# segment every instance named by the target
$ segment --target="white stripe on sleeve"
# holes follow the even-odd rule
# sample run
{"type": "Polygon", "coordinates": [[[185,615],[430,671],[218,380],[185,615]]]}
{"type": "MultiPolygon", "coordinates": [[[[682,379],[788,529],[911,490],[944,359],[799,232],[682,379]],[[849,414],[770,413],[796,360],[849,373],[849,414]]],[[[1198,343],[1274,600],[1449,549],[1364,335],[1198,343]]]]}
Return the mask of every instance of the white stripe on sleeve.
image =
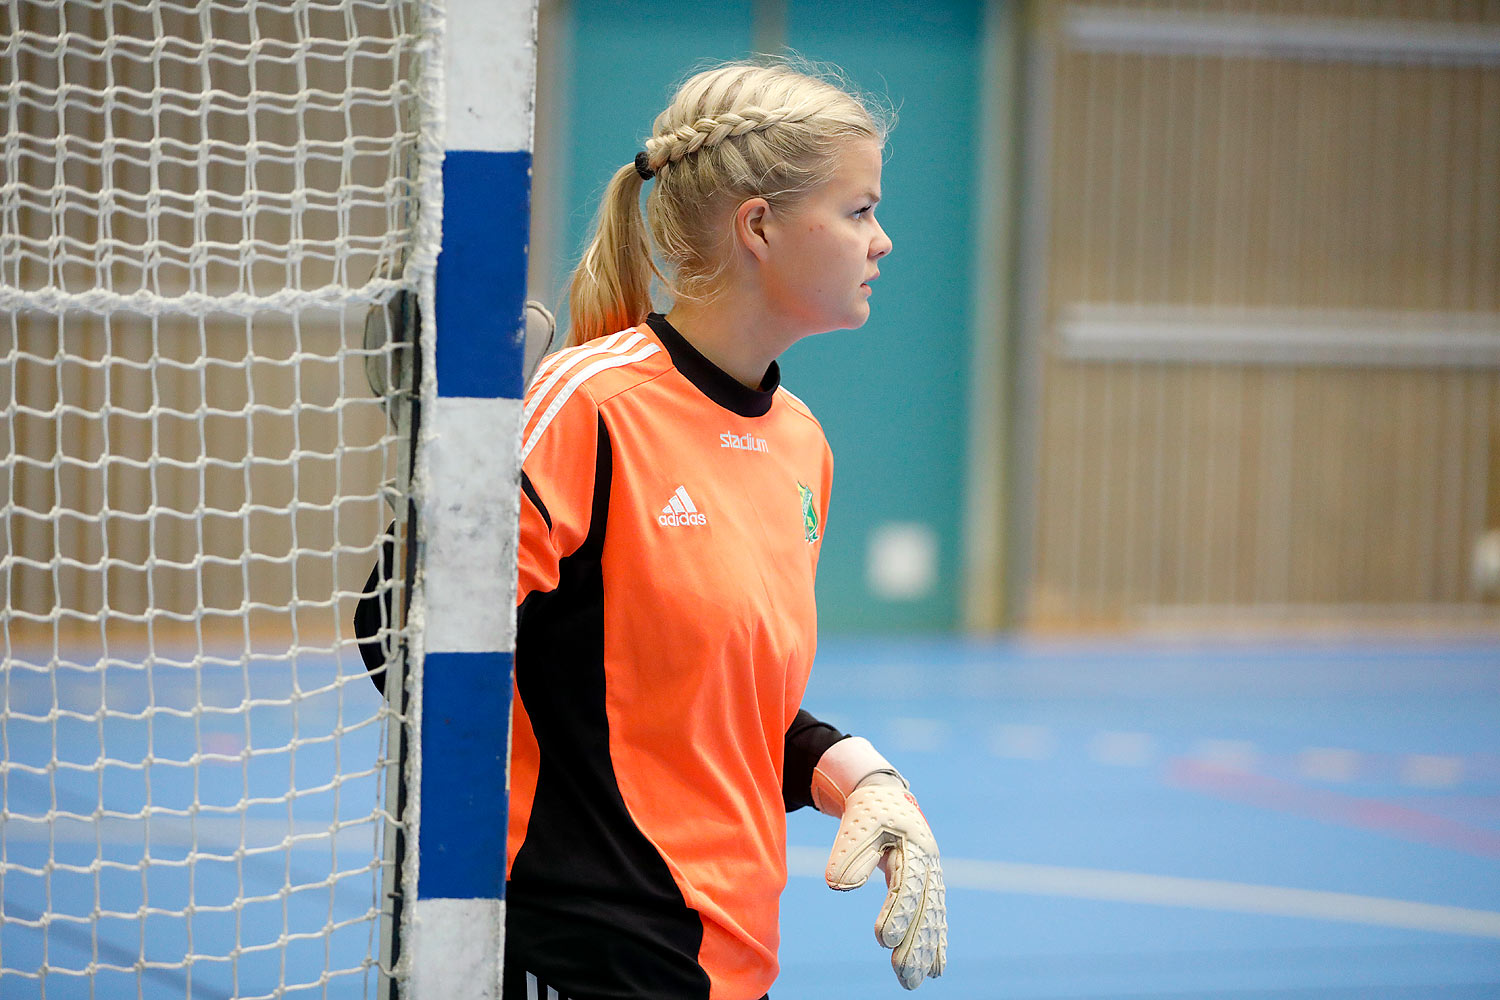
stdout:
{"type": "Polygon", "coordinates": [[[661,348],[655,344],[648,344],[630,355],[607,355],[591,364],[567,382],[544,411],[527,437],[521,453],[521,460],[523,464],[540,439],[547,427],[576,389],[585,381],[602,371],[635,363],[659,352],[661,348]]]}
{"type": "Polygon", "coordinates": [[[543,359],[532,379],[534,385],[549,376],[558,366],[580,351],[613,347],[624,336],[631,331],[627,330],[578,345],[573,349],[564,349],[554,352],[543,359]]]}
{"type": "Polygon", "coordinates": [[[543,379],[539,375],[535,380],[536,390],[529,394],[523,410],[522,421],[523,428],[530,420],[544,399],[570,371],[599,357],[614,354],[622,354],[632,349],[645,339],[642,334],[636,333],[625,339],[625,333],[612,335],[597,345],[589,345],[571,354],[543,379]]]}

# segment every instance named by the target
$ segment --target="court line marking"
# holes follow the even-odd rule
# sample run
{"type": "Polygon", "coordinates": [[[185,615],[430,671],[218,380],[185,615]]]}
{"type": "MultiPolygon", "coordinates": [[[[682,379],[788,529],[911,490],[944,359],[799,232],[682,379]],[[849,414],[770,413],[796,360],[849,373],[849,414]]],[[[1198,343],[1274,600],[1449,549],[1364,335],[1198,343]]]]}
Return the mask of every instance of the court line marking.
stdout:
{"type": "Polygon", "coordinates": [[[1369,831],[1488,858],[1500,858],[1500,832],[1381,799],[1355,796],[1331,789],[1311,787],[1273,777],[1182,759],[1170,762],[1165,774],[1168,784],[1231,801],[1369,831]]]}
{"type": "MultiPolygon", "coordinates": [[[[1500,939],[1500,912],[1355,894],[1218,880],[950,857],[942,860],[946,884],[953,889],[1063,897],[1303,918],[1500,939]]],[[[367,819],[335,831],[329,824],[298,822],[209,820],[200,816],[196,832],[186,821],[152,823],[152,843],[195,846],[200,850],[243,843],[252,849],[267,850],[325,847],[332,841],[352,847],[355,836],[366,843],[371,835],[367,819]]],[[[6,828],[6,839],[13,841],[93,841],[96,836],[111,844],[129,843],[144,831],[141,822],[105,820],[95,830],[92,823],[64,822],[51,826],[43,821],[6,828]]],[[[823,877],[827,851],[813,847],[787,846],[789,873],[799,877],[823,877]]]]}
{"type": "MultiPolygon", "coordinates": [[[[1500,939],[1500,912],[1346,893],[1184,877],[960,858],[943,858],[943,870],[947,888],[1051,896],[1303,918],[1500,939]]],[[[789,872],[798,877],[822,877],[828,852],[816,848],[788,846],[789,872]]]]}

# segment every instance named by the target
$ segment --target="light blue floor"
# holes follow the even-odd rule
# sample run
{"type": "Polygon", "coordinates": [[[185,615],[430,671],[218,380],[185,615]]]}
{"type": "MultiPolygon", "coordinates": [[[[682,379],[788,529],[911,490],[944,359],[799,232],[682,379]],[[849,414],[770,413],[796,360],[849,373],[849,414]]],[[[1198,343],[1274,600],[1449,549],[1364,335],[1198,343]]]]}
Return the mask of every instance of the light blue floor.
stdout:
{"type": "MultiPolygon", "coordinates": [[[[881,746],[910,779],[951,869],[949,972],[921,993],[962,998],[1199,997],[1269,1000],[1500,997],[1500,644],[1398,641],[1342,642],[967,645],[948,642],[825,642],[805,704],[881,746]],[[995,874],[996,861],[1050,876],[1040,889],[1021,886],[1014,867],[995,874]],[[1119,894],[1100,892],[1114,871],[1169,878],[1133,880],[1119,894]],[[1183,891],[1184,878],[1192,901],[1149,902],[1161,886],[1183,891]],[[1266,893],[1255,887],[1312,890],[1304,894],[1266,893]]],[[[802,860],[784,898],[782,975],[773,997],[903,997],[870,931],[882,890],[839,896],[821,885],[820,862],[833,822],[804,810],[789,819],[793,856],[802,860]]]]}
{"type": "MultiPolygon", "coordinates": [[[[806,706],[874,742],[908,775],[940,842],[949,876],[949,973],[917,996],[964,998],[1211,998],[1215,1000],[1401,1000],[1500,997],[1500,643],[1374,639],[1360,642],[1066,643],[824,640],[806,706]]],[[[290,996],[369,996],[374,977],[358,967],[371,945],[374,875],[365,867],[376,835],[374,774],[333,781],[338,771],[373,760],[380,735],[372,725],[327,737],[369,716],[378,701],[363,679],[338,693],[333,663],[298,663],[298,705],[280,702],[292,666],[267,662],[247,674],[236,666],[144,675],[121,666],[107,675],[13,669],[5,680],[7,760],[42,764],[56,745],[63,759],[91,768],[102,747],[110,759],[155,764],[33,774],[12,767],[3,794],[14,813],[133,811],[145,802],[176,809],[198,800],[200,814],[154,828],[151,869],[6,875],[0,948],[0,999],[39,997],[40,983],[15,973],[51,965],[132,964],[143,945],[148,959],[174,964],[190,949],[204,955],[242,949],[236,960],[99,975],[92,993],[83,979],[51,976],[47,997],[183,997],[257,996],[303,982],[290,996]],[[181,711],[144,721],[21,720],[49,705],[56,697],[86,715],[102,702],[127,714],[152,703],[181,711]],[[236,858],[221,808],[256,799],[248,841],[273,848],[236,858]],[[337,836],[278,846],[285,835],[326,827],[335,815],[353,823],[337,836]],[[189,712],[195,702],[226,708],[250,697],[251,714],[189,712]],[[295,731],[300,747],[239,760],[240,749],[278,747],[295,731]],[[80,919],[54,921],[47,933],[23,923],[48,910],[80,919]],[[195,740],[219,755],[188,765],[181,760],[195,740]],[[190,918],[137,909],[180,910],[191,897],[201,909],[190,918]],[[200,855],[191,867],[185,858],[194,822],[200,855]],[[97,898],[102,909],[132,915],[89,921],[97,898]],[[315,985],[326,966],[351,972],[315,985]],[[257,900],[230,909],[242,888],[257,900]]],[[[784,898],[782,973],[774,999],[904,997],[871,930],[882,889],[835,895],[820,880],[834,822],[805,810],[789,817],[793,876],[784,898]]],[[[58,821],[49,828],[12,820],[0,828],[0,846],[9,865],[88,864],[102,841],[105,859],[134,863],[143,841],[138,827],[58,821]]]]}

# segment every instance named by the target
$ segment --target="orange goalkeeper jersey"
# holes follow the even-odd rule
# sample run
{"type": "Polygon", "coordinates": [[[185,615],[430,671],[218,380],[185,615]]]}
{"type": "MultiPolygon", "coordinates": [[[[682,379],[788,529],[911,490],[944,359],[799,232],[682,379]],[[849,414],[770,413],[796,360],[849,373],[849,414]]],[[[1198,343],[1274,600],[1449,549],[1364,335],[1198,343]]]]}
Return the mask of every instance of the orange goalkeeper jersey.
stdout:
{"type": "MultiPolygon", "coordinates": [[[[756,1000],[777,976],[778,901],[785,882],[785,812],[798,796],[783,791],[789,744],[816,647],[815,579],[833,464],[821,427],[802,402],[782,388],[774,363],[761,390],[749,389],[710,363],[657,314],[643,325],[554,355],[536,374],[524,405],[518,608],[507,897],[507,963],[533,971],[571,996],[756,1000]]],[[[823,726],[810,759],[840,735],[823,726]]]]}

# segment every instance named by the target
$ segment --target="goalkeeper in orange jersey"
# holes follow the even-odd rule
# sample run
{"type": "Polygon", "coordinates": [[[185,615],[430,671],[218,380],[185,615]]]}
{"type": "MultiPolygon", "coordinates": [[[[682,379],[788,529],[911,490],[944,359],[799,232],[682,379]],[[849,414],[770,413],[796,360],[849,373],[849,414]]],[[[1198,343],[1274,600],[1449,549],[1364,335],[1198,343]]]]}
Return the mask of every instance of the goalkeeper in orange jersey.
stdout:
{"type": "Polygon", "coordinates": [[[845,87],[783,65],[736,64],[700,73],[685,82],[635,159],[617,171],[603,196],[596,233],[572,279],[570,345],[541,364],[524,405],[516,676],[507,901],[507,997],[716,998],[757,1000],[776,978],[778,898],[785,881],[785,810],[808,804],[842,818],[827,876],[834,888],[854,888],[882,863],[891,889],[876,927],[904,986],[942,972],[947,947],[944,890],[936,845],[903,780],[871,745],[818,722],[799,707],[816,645],[814,578],[828,506],[832,461],[821,427],[803,402],[781,387],[777,356],[803,336],[863,325],[889,239],[876,220],[886,123],[845,87]],[[673,300],[665,315],[651,310],[652,279],[660,280],[673,300]],[[643,186],[650,184],[646,220],[638,207],[643,186]]]}
{"type": "Polygon", "coordinates": [[[821,427],[804,403],[781,386],[777,357],[800,338],[865,323],[873,285],[892,243],[875,218],[887,121],[836,81],[782,64],[731,64],[690,77],[657,120],[643,150],[615,173],[603,197],[596,233],[572,279],[569,347],[542,361],[524,402],[504,991],[505,1000],[759,1000],[777,977],[778,901],[786,879],[786,812],[808,804],[841,819],[826,873],[833,889],[855,889],[880,865],[889,889],[875,928],[904,987],[942,973],[946,957],[945,893],[937,846],[903,778],[865,739],[846,736],[800,708],[816,645],[814,581],[828,509],[833,461],[821,427]],[[654,279],[673,299],[665,314],[651,309],[654,279]],[[649,183],[646,219],[639,198],[649,183]]]}

